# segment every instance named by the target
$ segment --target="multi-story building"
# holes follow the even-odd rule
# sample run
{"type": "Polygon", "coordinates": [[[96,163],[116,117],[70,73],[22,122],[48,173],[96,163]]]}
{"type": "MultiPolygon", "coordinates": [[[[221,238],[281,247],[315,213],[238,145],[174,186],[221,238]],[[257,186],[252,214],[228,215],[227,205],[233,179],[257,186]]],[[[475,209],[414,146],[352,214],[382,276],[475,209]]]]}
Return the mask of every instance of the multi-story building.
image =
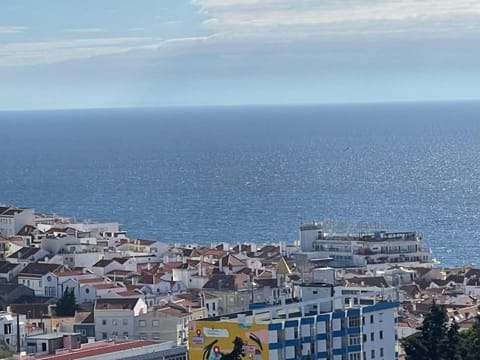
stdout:
{"type": "Polygon", "coordinates": [[[20,348],[22,351],[25,347],[26,329],[26,316],[19,314],[15,314],[8,311],[0,311],[0,341],[6,344],[12,351],[16,351],[17,349],[18,338],[20,338],[20,348]],[[19,337],[17,330],[19,328],[20,332],[19,337]]]}
{"type": "Polygon", "coordinates": [[[315,222],[310,224],[301,224],[300,229],[300,241],[301,251],[312,253],[312,257],[332,259],[331,266],[337,267],[354,266],[372,266],[390,263],[420,266],[430,266],[434,263],[431,258],[431,250],[424,246],[422,237],[414,232],[387,232],[383,231],[350,233],[338,233],[326,230],[322,223],[315,222]]]}
{"type": "MultiPolygon", "coordinates": [[[[337,296],[333,294],[334,287],[333,283],[315,282],[311,284],[303,284],[302,289],[303,299],[297,302],[281,299],[281,303],[276,305],[266,304],[253,304],[250,311],[190,322],[189,328],[189,346],[191,359],[218,359],[223,354],[231,354],[244,353],[252,359],[265,360],[323,359],[340,360],[391,360],[398,359],[395,325],[399,303],[395,301],[383,301],[376,298],[364,300],[361,295],[337,296]]],[[[333,276],[321,271],[314,275],[314,280],[333,278],[333,276]]]]}
{"type": "Polygon", "coordinates": [[[121,298],[109,299],[103,298],[96,300],[94,308],[95,336],[97,340],[112,339],[129,339],[133,338],[135,331],[135,322],[136,318],[147,311],[147,304],[140,298],[121,298]]]}
{"type": "Polygon", "coordinates": [[[27,208],[18,208],[7,206],[0,206],[0,235],[7,237],[11,237],[17,234],[25,225],[35,226],[35,218],[34,214],[33,209],[27,208]]]}
{"type": "MultiPolygon", "coordinates": [[[[135,320],[135,333],[136,338],[144,340],[163,341],[172,341],[178,345],[186,344],[187,338],[187,326],[190,320],[200,319],[207,316],[207,311],[205,307],[197,306],[189,306],[178,304],[173,302],[169,302],[161,306],[157,306],[153,307],[147,312],[138,316],[135,320]]],[[[194,302],[192,305],[196,305],[194,302]]]]}

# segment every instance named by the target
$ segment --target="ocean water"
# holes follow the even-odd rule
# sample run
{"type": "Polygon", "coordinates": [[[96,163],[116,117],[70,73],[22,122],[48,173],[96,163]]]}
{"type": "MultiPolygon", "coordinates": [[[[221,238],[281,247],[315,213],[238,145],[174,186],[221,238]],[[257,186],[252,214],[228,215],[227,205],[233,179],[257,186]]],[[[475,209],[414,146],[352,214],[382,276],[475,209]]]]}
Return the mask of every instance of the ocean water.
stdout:
{"type": "Polygon", "coordinates": [[[0,112],[0,203],[33,207],[39,212],[53,212],[82,219],[119,221],[131,236],[169,242],[204,243],[247,241],[261,243],[296,240],[300,222],[327,219],[341,229],[356,232],[360,229],[384,227],[392,231],[416,231],[422,233],[435,258],[445,265],[480,264],[480,102],[459,102],[455,103],[415,103],[360,105],[190,108],[17,112],[0,112]]]}

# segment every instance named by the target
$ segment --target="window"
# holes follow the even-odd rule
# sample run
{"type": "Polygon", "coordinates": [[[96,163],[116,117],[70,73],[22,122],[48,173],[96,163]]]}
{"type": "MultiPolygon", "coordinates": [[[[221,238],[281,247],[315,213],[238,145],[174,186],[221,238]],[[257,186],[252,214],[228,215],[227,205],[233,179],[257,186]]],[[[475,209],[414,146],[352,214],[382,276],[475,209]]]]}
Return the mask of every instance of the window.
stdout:
{"type": "Polygon", "coordinates": [[[384,348],[380,348],[380,356],[383,357],[384,355],[384,348]]]}
{"type": "Polygon", "coordinates": [[[382,339],[383,339],[383,330],[380,330],[379,333],[379,338],[382,339]]]}
{"type": "Polygon", "coordinates": [[[124,326],[128,325],[128,319],[123,319],[123,325],[126,325],[124,326]]]}
{"type": "Polygon", "coordinates": [[[212,304],[212,310],[215,311],[216,310],[215,307],[216,309],[215,303],[214,301],[212,304]]]}
{"type": "Polygon", "coordinates": [[[349,326],[350,328],[355,327],[360,327],[360,316],[351,316],[353,317],[349,317],[349,326]]]}
{"type": "Polygon", "coordinates": [[[375,357],[375,350],[371,350],[371,359],[374,359],[375,357]]]}
{"type": "Polygon", "coordinates": [[[363,334],[363,342],[366,343],[367,341],[367,335],[365,334],[363,334]]]}
{"type": "Polygon", "coordinates": [[[349,335],[349,346],[358,345],[360,345],[361,341],[360,335],[349,335]]]}
{"type": "Polygon", "coordinates": [[[370,315],[370,323],[373,324],[374,322],[374,315],[372,315],[374,314],[370,315]]]}
{"type": "Polygon", "coordinates": [[[48,351],[47,350],[47,343],[43,342],[42,343],[42,352],[48,351]]]}
{"type": "Polygon", "coordinates": [[[115,318],[113,321],[112,319],[112,324],[113,326],[117,326],[118,324],[117,320],[115,318]]]}
{"type": "Polygon", "coordinates": [[[126,339],[128,339],[129,335],[128,332],[123,332],[123,337],[126,339]]]}
{"type": "Polygon", "coordinates": [[[374,341],[374,332],[371,332],[371,336],[370,337],[371,341],[374,341]]]}
{"type": "Polygon", "coordinates": [[[138,322],[138,326],[141,327],[146,327],[146,320],[139,320],[138,322]]]}
{"type": "Polygon", "coordinates": [[[85,337],[87,334],[85,329],[81,329],[81,335],[85,337]]]}
{"type": "Polygon", "coordinates": [[[383,313],[379,313],[379,322],[383,322],[383,313]]]}
{"type": "Polygon", "coordinates": [[[102,321],[102,325],[107,325],[107,322],[104,318],[102,321]]]}
{"type": "Polygon", "coordinates": [[[365,316],[363,316],[362,319],[362,325],[365,325],[365,316]]]}
{"type": "Polygon", "coordinates": [[[159,320],[152,320],[152,326],[155,327],[159,327],[159,320]]]}
{"type": "Polygon", "coordinates": [[[349,356],[349,358],[347,359],[352,360],[361,360],[361,354],[359,353],[350,353],[349,356]]]}

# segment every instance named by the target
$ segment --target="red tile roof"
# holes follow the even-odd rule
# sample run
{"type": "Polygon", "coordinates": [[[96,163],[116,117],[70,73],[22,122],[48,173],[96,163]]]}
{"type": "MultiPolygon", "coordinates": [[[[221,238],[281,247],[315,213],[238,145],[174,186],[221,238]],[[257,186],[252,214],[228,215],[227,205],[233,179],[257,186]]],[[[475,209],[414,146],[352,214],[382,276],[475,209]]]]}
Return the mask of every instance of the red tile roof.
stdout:
{"type": "Polygon", "coordinates": [[[80,349],[70,351],[66,353],[55,355],[49,355],[41,357],[36,357],[36,359],[47,360],[73,360],[113,353],[115,352],[122,351],[134,348],[137,348],[154,345],[157,343],[143,340],[134,340],[136,341],[118,342],[98,342],[93,345],[91,344],[80,349]]]}

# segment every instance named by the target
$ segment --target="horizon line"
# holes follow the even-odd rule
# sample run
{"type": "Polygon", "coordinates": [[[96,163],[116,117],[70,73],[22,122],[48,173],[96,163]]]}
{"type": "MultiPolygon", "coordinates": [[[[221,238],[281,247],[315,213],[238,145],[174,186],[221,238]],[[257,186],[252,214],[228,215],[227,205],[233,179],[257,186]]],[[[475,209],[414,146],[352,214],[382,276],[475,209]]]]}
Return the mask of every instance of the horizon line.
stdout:
{"type": "Polygon", "coordinates": [[[133,105],[117,106],[101,106],[69,107],[61,108],[63,107],[42,108],[20,109],[15,108],[9,109],[0,109],[0,113],[25,112],[41,112],[64,111],[78,111],[101,110],[137,110],[146,109],[151,110],[193,108],[236,108],[243,107],[247,108],[266,107],[306,107],[311,106],[364,105],[413,104],[444,103],[463,103],[480,102],[480,98],[462,98],[458,99],[429,99],[407,100],[383,100],[361,101],[345,101],[323,102],[308,102],[303,103],[299,102],[285,103],[253,103],[237,104],[233,103],[223,104],[188,104],[156,105],[147,105],[137,106],[133,105]]]}

